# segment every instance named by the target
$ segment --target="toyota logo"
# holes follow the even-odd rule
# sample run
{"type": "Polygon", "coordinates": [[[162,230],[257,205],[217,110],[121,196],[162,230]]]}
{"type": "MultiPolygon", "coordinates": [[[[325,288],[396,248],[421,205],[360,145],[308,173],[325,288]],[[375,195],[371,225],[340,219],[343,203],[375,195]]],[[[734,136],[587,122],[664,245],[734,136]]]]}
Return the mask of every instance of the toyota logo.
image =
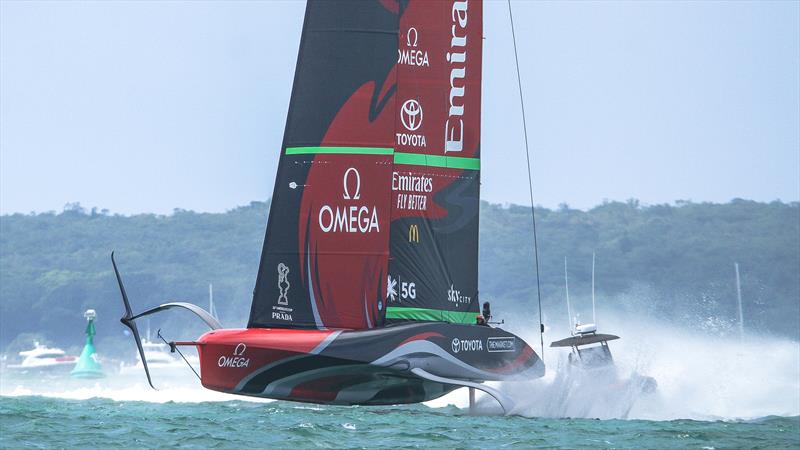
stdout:
{"type": "Polygon", "coordinates": [[[417,100],[413,99],[408,99],[402,106],[400,114],[401,122],[406,129],[410,131],[416,131],[422,125],[423,119],[423,111],[421,106],[417,100]]]}
{"type": "Polygon", "coordinates": [[[460,347],[460,341],[458,338],[454,338],[452,341],[452,351],[455,353],[459,353],[460,347]]]}

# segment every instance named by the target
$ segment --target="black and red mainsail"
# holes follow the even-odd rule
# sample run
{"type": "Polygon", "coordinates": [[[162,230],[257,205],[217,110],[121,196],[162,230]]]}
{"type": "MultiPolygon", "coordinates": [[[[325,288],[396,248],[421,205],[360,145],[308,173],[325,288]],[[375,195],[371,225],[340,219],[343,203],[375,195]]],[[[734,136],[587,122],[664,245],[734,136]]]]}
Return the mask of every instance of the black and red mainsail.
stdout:
{"type": "Polygon", "coordinates": [[[433,399],[462,386],[483,390],[496,398],[507,411],[513,402],[481,382],[525,379],[542,376],[545,368],[532,348],[519,337],[499,328],[475,324],[478,310],[478,248],[482,10],[481,0],[308,0],[291,99],[265,240],[247,329],[223,329],[215,319],[193,304],[170,303],[133,315],[118,272],[117,278],[127,311],[122,322],[131,328],[144,358],[134,320],[170,308],[190,309],[213,329],[192,342],[172,344],[197,346],[203,386],[222,392],[315,403],[374,405],[418,402],[433,399]]]}
{"type": "Polygon", "coordinates": [[[387,0],[326,2],[308,1],[290,106],[264,246],[248,327],[338,328],[365,329],[400,320],[425,320],[472,323],[478,310],[477,270],[478,240],[482,9],[479,1],[400,2],[387,0]]]}

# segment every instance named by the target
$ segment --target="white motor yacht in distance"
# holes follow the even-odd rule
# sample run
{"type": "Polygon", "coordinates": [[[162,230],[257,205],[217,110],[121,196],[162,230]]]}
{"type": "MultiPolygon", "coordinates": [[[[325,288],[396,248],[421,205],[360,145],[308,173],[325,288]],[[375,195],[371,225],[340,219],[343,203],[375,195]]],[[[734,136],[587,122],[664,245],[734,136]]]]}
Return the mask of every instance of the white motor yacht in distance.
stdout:
{"type": "Polygon", "coordinates": [[[35,341],[33,349],[19,352],[19,356],[23,359],[20,364],[11,364],[7,366],[9,370],[22,371],[42,371],[67,370],[71,370],[77,361],[77,357],[68,355],[61,349],[57,348],[52,348],[35,341]]]}
{"type": "MultiPolygon", "coordinates": [[[[184,361],[170,351],[170,347],[164,343],[154,342],[147,339],[142,339],[142,345],[148,365],[149,369],[159,372],[163,372],[184,371],[189,369],[184,361]]],[[[124,374],[129,373],[141,373],[144,371],[140,355],[136,354],[137,362],[132,365],[126,365],[124,364],[120,366],[120,373],[124,374]]],[[[187,361],[191,364],[195,364],[200,363],[195,355],[186,355],[187,361]]]]}

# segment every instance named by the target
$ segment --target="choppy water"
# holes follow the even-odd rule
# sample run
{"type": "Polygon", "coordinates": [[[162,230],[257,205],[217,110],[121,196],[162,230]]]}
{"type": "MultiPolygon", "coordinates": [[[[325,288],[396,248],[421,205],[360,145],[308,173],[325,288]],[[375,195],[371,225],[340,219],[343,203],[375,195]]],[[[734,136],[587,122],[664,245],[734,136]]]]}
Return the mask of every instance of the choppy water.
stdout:
{"type": "MultiPolygon", "coordinates": [[[[384,407],[333,407],[269,401],[231,396],[202,389],[191,371],[184,368],[183,373],[153,373],[159,391],[150,389],[141,373],[113,374],[102,380],[73,380],[63,375],[30,376],[0,370],[0,448],[154,448],[378,448],[737,448],[800,449],[800,342],[772,337],[747,336],[742,340],[678,328],[648,320],[615,320],[609,315],[603,330],[624,336],[612,344],[620,381],[636,373],[653,377],[659,383],[656,393],[644,394],[629,384],[589,377],[577,386],[563,371],[564,353],[549,349],[544,350],[549,373],[542,379],[496,386],[517,402],[512,416],[492,415],[500,410],[488,397],[478,398],[481,415],[471,416],[466,412],[467,397],[464,389],[423,405],[384,407]]],[[[550,337],[564,337],[556,330],[549,330],[550,337]]],[[[537,342],[538,336],[529,336],[529,342],[537,342]]]]}
{"type": "Polygon", "coordinates": [[[184,403],[157,403],[92,399],[83,401],[38,397],[2,397],[0,401],[0,447],[69,448],[89,447],[112,448],[149,447],[203,448],[376,448],[521,448],[544,447],[591,448],[800,448],[800,417],[771,417],[742,421],[704,421],[682,420],[664,421],[565,419],[534,419],[521,417],[469,416],[456,407],[430,408],[424,405],[397,407],[321,407],[282,402],[258,403],[243,401],[184,403]]]}

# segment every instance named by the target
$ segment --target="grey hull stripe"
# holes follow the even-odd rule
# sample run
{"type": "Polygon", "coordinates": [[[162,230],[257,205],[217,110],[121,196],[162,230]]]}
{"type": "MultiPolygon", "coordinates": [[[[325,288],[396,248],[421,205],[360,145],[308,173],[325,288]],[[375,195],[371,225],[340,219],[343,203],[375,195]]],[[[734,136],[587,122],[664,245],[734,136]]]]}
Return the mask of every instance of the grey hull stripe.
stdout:
{"type": "Polygon", "coordinates": [[[307,268],[308,284],[310,301],[312,309],[313,314],[317,328],[321,329],[325,329],[324,325],[320,317],[316,301],[314,294],[313,285],[313,276],[311,272],[310,266],[310,262],[311,256],[310,249],[307,244],[307,268]]]}
{"type": "Polygon", "coordinates": [[[337,338],[342,331],[340,330],[331,333],[323,339],[323,341],[318,344],[309,354],[318,354],[322,352],[331,342],[337,338]]]}
{"type": "Polygon", "coordinates": [[[240,392],[244,387],[247,383],[260,374],[280,364],[305,357],[307,355],[298,355],[279,360],[264,366],[243,378],[236,386],[234,389],[235,391],[240,392]]]}
{"type": "Polygon", "coordinates": [[[389,366],[395,363],[399,359],[404,359],[413,354],[428,354],[440,357],[441,359],[462,369],[470,373],[472,379],[483,380],[498,380],[498,375],[481,370],[462,361],[456,358],[439,347],[439,346],[428,341],[421,341],[417,340],[400,346],[389,353],[371,363],[371,364],[381,366],[389,366]]]}
{"type": "Polygon", "coordinates": [[[364,306],[365,316],[367,323],[367,327],[371,329],[373,326],[371,322],[370,317],[368,306],[368,300],[366,296],[366,292],[364,292],[364,306]]]}

